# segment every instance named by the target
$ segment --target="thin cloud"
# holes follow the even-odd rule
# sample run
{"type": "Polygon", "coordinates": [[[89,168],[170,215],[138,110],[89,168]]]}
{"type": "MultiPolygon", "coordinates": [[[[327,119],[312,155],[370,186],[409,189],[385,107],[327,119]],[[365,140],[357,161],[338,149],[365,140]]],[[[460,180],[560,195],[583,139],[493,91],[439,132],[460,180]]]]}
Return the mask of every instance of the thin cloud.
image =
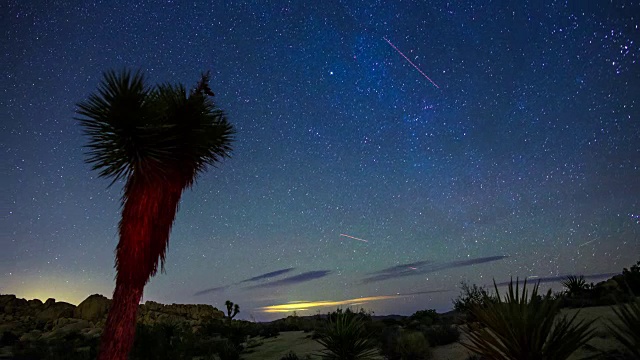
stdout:
{"type": "Polygon", "coordinates": [[[504,255],[497,256],[493,256],[459,260],[443,263],[434,263],[426,261],[422,261],[400,265],[384,269],[370,274],[370,276],[362,280],[364,284],[409,276],[422,275],[448,269],[456,268],[475,265],[485,263],[501,260],[509,256],[504,255]]]}
{"type": "Polygon", "coordinates": [[[289,272],[295,269],[294,267],[290,267],[292,268],[288,268],[266,273],[241,281],[240,283],[252,282],[270,278],[278,276],[289,272]]]}
{"type": "Polygon", "coordinates": [[[311,271],[274,281],[247,287],[247,289],[270,288],[272,287],[292,285],[309,281],[324,277],[328,275],[332,271],[328,270],[318,270],[316,271],[311,271]]]}
{"type": "MultiPolygon", "coordinates": [[[[585,280],[606,279],[621,273],[598,273],[600,274],[580,275],[572,275],[572,274],[553,276],[545,277],[541,277],[535,276],[525,277],[528,283],[548,283],[559,282],[565,280],[570,276],[583,276],[585,280]]],[[[498,286],[503,286],[508,285],[511,281],[505,281],[495,284],[498,286]]],[[[520,279],[519,282],[522,283],[524,279],[520,279]]]]}
{"type": "Polygon", "coordinates": [[[408,271],[413,271],[417,268],[433,262],[431,261],[417,261],[419,262],[408,263],[394,266],[370,273],[375,275],[391,273],[400,273],[408,271]]]}
{"type": "Polygon", "coordinates": [[[247,279],[241,281],[230,285],[221,286],[203,290],[195,293],[194,296],[196,296],[223,291],[228,288],[235,285],[248,282],[253,282],[278,276],[291,271],[296,268],[288,268],[266,273],[247,279]]]}
{"type": "Polygon", "coordinates": [[[224,286],[221,286],[207,289],[199,291],[195,293],[194,292],[194,296],[198,296],[210,293],[220,292],[225,290],[225,289],[229,287],[228,285],[224,286]]]}

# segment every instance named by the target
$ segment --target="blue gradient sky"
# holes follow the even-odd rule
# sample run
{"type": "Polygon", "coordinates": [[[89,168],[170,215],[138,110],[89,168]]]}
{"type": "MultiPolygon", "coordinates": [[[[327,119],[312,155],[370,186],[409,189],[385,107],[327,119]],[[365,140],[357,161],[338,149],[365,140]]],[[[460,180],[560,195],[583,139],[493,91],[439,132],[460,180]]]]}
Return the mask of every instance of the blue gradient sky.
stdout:
{"type": "Polygon", "coordinates": [[[180,82],[192,87],[202,71],[211,70],[215,100],[238,130],[232,158],[206,173],[183,197],[170,240],[165,273],[152,278],[143,298],[168,303],[208,303],[222,308],[227,298],[241,305],[240,318],[273,319],[263,308],[292,301],[342,301],[364,297],[387,296],[361,305],[377,314],[410,314],[422,308],[448,309],[462,279],[483,285],[508,280],[510,276],[551,278],[568,274],[616,273],[640,259],[640,35],[638,2],[529,1],[492,3],[431,1],[213,2],[85,2],[82,6],[13,1],[0,4],[2,57],[0,91],[2,169],[2,216],[0,220],[0,293],[78,302],[94,292],[111,296],[114,275],[113,260],[122,184],[98,178],[83,161],[84,139],[74,117],[75,105],[96,88],[105,69],[142,68],[150,82],[180,82]]]}

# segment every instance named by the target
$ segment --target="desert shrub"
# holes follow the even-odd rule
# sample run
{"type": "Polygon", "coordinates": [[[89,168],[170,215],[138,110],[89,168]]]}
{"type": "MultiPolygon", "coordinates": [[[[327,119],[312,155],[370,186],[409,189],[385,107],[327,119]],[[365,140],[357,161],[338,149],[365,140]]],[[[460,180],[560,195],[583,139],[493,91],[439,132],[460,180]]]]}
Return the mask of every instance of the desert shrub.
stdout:
{"type": "Polygon", "coordinates": [[[140,359],[153,359],[157,360],[166,359],[179,359],[181,355],[179,351],[181,339],[181,334],[182,330],[178,324],[172,323],[164,323],[153,325],[146,325],[139,322],[136,326],[136,330],[134,342],[130,355],[131,360],[140,359]]]}
{"type": "Polygon", "coordinates": [[[384,358],[388,360],[399,360],[400,356],[397,352],[397,344],[400,333],[402,330],[400,326],[390,326],[385,328],[379,333],[379,337],[380,351],[384,358]]]}
{"type": "Polygon", "coordinates": [[[612,308],[619,322],[611,322],[607,325],[608,329],[612,332],[617,341],[622,344],[629,354],[640,360],[640,298],[627,304],[621,305],[618,309],[612,308]]]}
{"type": "Polygon", "coordinates": [[[439,346],[449,344],[458,341],[460,337],[460,333],[457,327],[453,326],[450,324],[443,324],[441,325],[436,325],[429,327],[423,329],[422,332],[425,336],[431,346],[439,346]]]}
{"type": "Polygon", "coordinates": [[[63,337],[58,339],[46,340],[40,339],[32,341],[17,341],[12,348],[13,352],[13,359],[20,360],[46,359],[53,360],[86,360],[95,359],[97,356],[98,339],[87,339],[77,331],[68,333],[63,337]]]}
{"type": "Polygon", "coordinates": [[[423,360],[431,358],[431,350],[429,346],[429,343],[425,337],[421,332],[409,331],[401,331],[397,340],[395,351],[398,356],[397,359],[402,360],[423,360]]]}
{"type": "Polygon", "coordinates": [[[318,331],[318,338],[315,340],[325,348],[318,353],[323,359],[344,360],[371,359],[378,354],[377,344],[365,330],[363,317],[359,316],[355,316],[354,313],[349,314],[336,311],[335,316],[329,316],[325,326],[322,330],[318,331]]]}
{"type": "Polygon", "coordinates": [[[339,308],[335,311],[327,314],[328,321],[335,321],[339,317],[344,317],[348,319],[357,318],[363,322],[368,322],[372,320],[371,312],[368,312],[362,308],[357,312],[355,312],[349,308],[343,309],[339,308]]]}
{"type": "Polygon", "coordinates": [[[511,279],[504,301],[500,298],[497,286],[494,281],[496,296],[495,301],[485,300],[482,305],[472,305],[471,311],[483,327],[477,330],[467,331],[470,343],[462,342],[463,346],[477,354],[490,359],[519,359],[564,360],[594,337],[594,330],[591,326],[594,321],[576,321],[577,314],[569,318],[565,316],[556,321],[556,316],[559,312],[559,302],[551,300],[551,289],[544,298],[537,295],[539,283],[534,286],[530,298],[526,286],[525,279],[521,294],[517,280],[515,285],[511,279]]]}
{"type": "Polygon", "coordinates": [[[378,337],[381,335],[384,329],[389,327],[384,322],[380,321],[372,321],[368,322],[364,322],[365,333],[372,334],[378,337]]]}
{"type": "Polygon", "coordinates": [[[295,352],[291,351],[288,354],[280,358],[280,360],[299,360],[299,358],[295,352]]]}
{"type": "Polygon", "coordinates": [[[454,310],[466,315],[468,321],[474,321],[475,319],[473,314],[470,310],[475,307],[482,307],[488,305],[485,303],[494,302],[496,297],[489,294],[484,287],[479,286],[475,284],[470,285],[463,280],[460,284],[461,293],[457,298],[453,300],[454,310]]]}
{"type": "Polygon", "coordinates": [[[219,356],[220,360],[240,360],[240,354],[241,350],[236,346],[228,339],[222,339],[217,342],[215,348],[215,353],[219,356]]]}
{"type": "Polygon", "coordinates": [[[12,346],[17,342],[19,341],[19,336],[9,331],[4,331],[0,336],[0,347],[8,346],[12,346]]]}
{"type": "Polygon", "coordinates": [[[440,318],[434,309],[430,309],[426,310],[421,310],[416,312],[408,318],[411,321],[416,321],[423,325],[429,326],[440,322],[440,318]]]}
{"type": "Polygon", "coordinates": [[[265,338],[274,338],[280,335],[280,332],[276,326],[272,326],[270,323],[262,328],[259,335],[265,338]]]}
{"type": "Polygon", "coordinates": [[[628,269],[624,267],[622,274],[625,284],[629,291],[636,296],[640,296],[640,260],[634,265],[633,265],[628,269]]]}

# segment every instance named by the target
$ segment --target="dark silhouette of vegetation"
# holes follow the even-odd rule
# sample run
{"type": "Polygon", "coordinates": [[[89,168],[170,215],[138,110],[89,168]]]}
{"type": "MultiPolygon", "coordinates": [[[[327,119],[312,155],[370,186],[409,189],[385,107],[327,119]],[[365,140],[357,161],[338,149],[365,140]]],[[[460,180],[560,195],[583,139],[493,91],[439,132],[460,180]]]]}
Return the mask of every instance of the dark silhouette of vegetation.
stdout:
{"type": "Polygon", "coordinates": [[[318,332],[319,337],[315,340],[325,348],[319,354],[323,359],[340,360],[361,360],[372,359],[379,353],[376,341],[372,338],[372,334],[366,333],[363,315],[349,310],[344,312],[340,308],[336,312],[329,314],[325,326],[318,332]]]}
{"type": "Polygon", "coordinates": [[[425,336],[431,346],[440,346],[450,344],[458,341],[460,337],[460,332],[457,327],[455,327],[450,324],[441,324],[428,327],[421,330],[425,336]]]}
{"type": "Polygon", "coordinates": [[[291,351],[288,354],[280,358],[280,360],[299,360],[299,358],[295,352],[291,351]]]}
{"type": "Polygon", "coordinates": [[[418,323],[421,325],[429,326],[440,322],[439,316],[434,309],[427,309],[425,310],[420,310],[411,315],[409,318],[410,321],[418,323]]]}
{"type": "Polygon", "coordinates": [[[547,360],[561,360],[566,359],[574,352],[594,337],[594,330],[591,326],[593,321],[576,321],[577,312],[572,318],[564,317],[556,319],[560,309],[560,303],[551,299],[551,289],[544,297],[538,296],[538,289],[539,283],[534,286],[529,297],[525,280],[520,294],[518,281],[514,284],[511,279],[504,301],[500,296],[497,286],[494,281],[495,295],[493,300],[486,295],[484,301],[480,304],[471,305],[471,311],[479,323],[483,326],[481,329],[468,331],[469,342],[462,345],[468,349],[486,358],[492,359],[547,360]]]}
{"type": "Polygon", "coordinates": [[[99,360],[126,360],[133,344],[137,309],[145,285],[158,269],[163,267],[170,231],[173,224],[182,192],[193,184],[197,176],[229,154],[234,131],[223,111],[217,108],[210,98],[213,94],[208,85],[209,77],[206,73],[191,92],[182,85],[161,84],[151,88],[146,83],[141,73],[124,70],[119,73],[107,71],[97,91],[78,104],[79,121],[89,139],[87,160],[101,177],[112,178],[112,184],[119,180],[125,181],[122,199],[122,215],[119,225],[120,238],[116,251],[115,267],[117,271],[115,291],[102,337],[99,360]]]}
{"type": "Polygon", "coordinates": [[[4,331],[0,336],[0,347],[8,346],[12,346],[19,341],[19,336],[18,336],[12,332],[8,331],[4,331]]]}
{"type": "Polygon", "coordinates": [[[235,304],[229,300],[225,300],[225,304],[227,311],[227,317],[230,321],[232,319],[239,313],[240,309],[238,304],[235,304]]]}
{"type": "Polygon", "coordinates": [[[561,283],[567,290],[567,296],[579,296],[583,294],[588,288],[588,286],[583,276],[574,276],[569,276],[563,281],[561,283]]]}
{"type": "Polygon", "coordinates": [[[396,352],[398,356],[397,359],[402,360],[425,360],[431,358],[431,350],[428,342],[424,335],[420,332],[410,331],[402,331],[396,342],[396,352]]]}
{"type": "Polygon", "coordinates": [[[42,339],[31,341],[23,341],[19,340],[14,343],[12,348],[13,354],[12,359],[19,360],[32,360],[37,359],[60,360],[92,360],[96,358],[98,353],[98,339],[88,339],[81,335],[78,331],[74,331],[67,334],[60,338],[46,340],[42,339]]]}
{"type": "Polygon", "coordinates": [[[618,308],[613,307],[613,310],[616,315],[618,322],[610,322],[607,326],[618,342],[625,348],[627,352],[635,358],[640,360],[640,298],[627,304],[622,305],[618,308]]]}
{"type": "Polygon", "coordinates": [[[628,269],[624,267],[622,274],[623,280],[629,292],[636,296],[640,296],[640,260],[634,265],[633,265],[628,269]]]}
{"type": "Polygon", "coordinates": [[[475,307],[488,305],[484,302],[491,302],[495,300],[493,296],[488,293],[485,288],[474,284],[470,284],[464,281],[460,283],[461,294],[455,299],[453,301],[454,310],[460,313],[466,317],[466,321],[474,321],[475,319],[473,314],[470,310],[475,307]]]}

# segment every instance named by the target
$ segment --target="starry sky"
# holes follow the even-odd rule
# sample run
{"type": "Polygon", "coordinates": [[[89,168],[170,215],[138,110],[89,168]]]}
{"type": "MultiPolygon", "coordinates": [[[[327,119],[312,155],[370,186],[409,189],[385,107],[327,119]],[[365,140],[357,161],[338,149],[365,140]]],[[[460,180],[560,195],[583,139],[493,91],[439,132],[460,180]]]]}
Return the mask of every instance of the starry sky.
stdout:
{"type": "Polygon", "coordinates": [[[537,277],[558,290],[558,280],[569,274],[584,274],[596,281],[640,260],[640,3],[629,1],[252,1],[150,1],[56,2],[11,0],[0,4],[1,50],[0,112],[1,142],[0,292],[27,298],[53,298],[77,304],[93,292],[111,297],[122,184],[99,178],[84,161],[86,140],[75,117],[76,104],[96,89],[106,69],[142,69],[150,84],[169,82],[194,86],[203,71],[210,70],[215,99],[237,131],[232,156],[199,177],[195,186],[184,193],[170,239],[165,274],[157,274],[145,288],[144,299],[168,303],[206,303],[222,308],[227,298],[241,305],[239,318],[266,320],[290,314],[312,314],[341,306],[363,307],[379,314],[409,314],[422,309],[449,310],[461,280],[487,285],[514,277],[537,277]]]}

